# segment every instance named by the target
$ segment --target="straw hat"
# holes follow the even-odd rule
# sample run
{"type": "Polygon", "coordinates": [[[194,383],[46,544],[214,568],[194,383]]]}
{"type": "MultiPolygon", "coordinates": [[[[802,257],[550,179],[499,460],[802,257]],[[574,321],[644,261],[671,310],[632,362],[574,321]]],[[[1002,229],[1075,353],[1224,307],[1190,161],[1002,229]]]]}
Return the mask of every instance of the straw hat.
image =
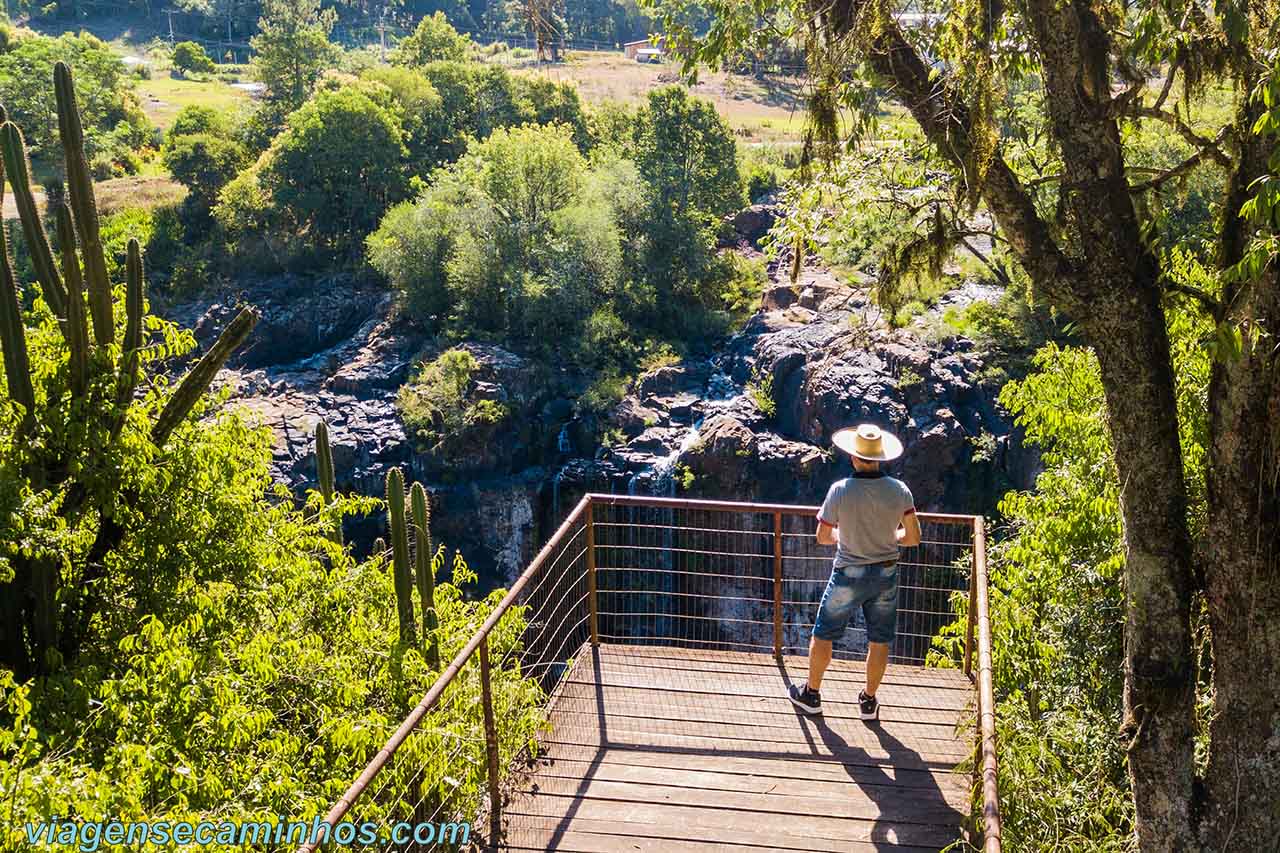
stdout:
{"type": "Polygon", "coordinates": [[[902,442],[895,436],[871,424],[862,424],[854,428],[840,429],[833,434],[832,439],[837,448],[852,456],[871,461],[890,461],[899,457],[903,451],[902,442]]]}

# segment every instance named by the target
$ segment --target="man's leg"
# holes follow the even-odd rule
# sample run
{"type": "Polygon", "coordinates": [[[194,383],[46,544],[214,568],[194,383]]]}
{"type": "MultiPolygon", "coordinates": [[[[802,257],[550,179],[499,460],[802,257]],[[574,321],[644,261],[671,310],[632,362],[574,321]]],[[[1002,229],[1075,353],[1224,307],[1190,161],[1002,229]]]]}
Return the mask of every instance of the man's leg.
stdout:
{"type": "Polygon", "coordinates": [[[814,690],[820,690],[822,678],[832,659],[833,642],[813,636],[809,646],[809,663],[808,686],[814,690]]]}
{"type": "MultiPolygon", "coordinates": [[[[874,697],[881,682],[886,669],[889,653],[889,643],[869,642],[866,663],[866,685],[865,692],[867,696],[874,697]]],[[[828,660],[831,651],[828,647],[828,660]]]]}

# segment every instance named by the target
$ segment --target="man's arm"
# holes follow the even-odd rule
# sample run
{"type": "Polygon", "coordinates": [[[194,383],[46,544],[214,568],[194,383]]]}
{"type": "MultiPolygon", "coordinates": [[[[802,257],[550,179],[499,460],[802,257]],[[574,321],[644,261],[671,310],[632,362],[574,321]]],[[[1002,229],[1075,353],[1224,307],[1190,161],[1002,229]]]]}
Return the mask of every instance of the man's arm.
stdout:
{"type": "Polygon", "coordinates": [[[816,535],[818,544],[828,546],[837,544],[838,538],[838,528],[819,518],[816,535]]]}
{"type": "Polygon", "coordinates": [[[912,547],[920,544],[921,534],[919,523],[915,510],[911,509],[905,513],[896,534],[899,545],[903,547],[912,547]]]}

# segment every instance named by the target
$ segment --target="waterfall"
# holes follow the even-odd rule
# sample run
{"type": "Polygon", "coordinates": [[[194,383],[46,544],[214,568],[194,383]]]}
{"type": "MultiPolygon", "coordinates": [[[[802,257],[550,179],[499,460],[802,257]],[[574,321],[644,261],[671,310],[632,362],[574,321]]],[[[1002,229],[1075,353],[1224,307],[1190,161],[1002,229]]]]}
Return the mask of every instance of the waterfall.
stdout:
{"type": "Polygon", "coordinates": [[[566,454],[572,453],[573,449],[572,443],[569,434],[569,425],[565,424],[559,432],[557,442],[557,448],[559,453],[566,454]]]}

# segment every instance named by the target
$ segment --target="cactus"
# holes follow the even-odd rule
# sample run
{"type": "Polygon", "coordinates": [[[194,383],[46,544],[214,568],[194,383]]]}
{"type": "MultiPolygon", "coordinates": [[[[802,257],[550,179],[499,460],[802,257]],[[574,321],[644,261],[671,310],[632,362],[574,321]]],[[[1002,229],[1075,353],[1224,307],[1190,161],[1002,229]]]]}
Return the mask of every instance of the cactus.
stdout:
{"type": "Polygon", "coordinates": [[[405,511],[405,491],[403,474],[398,467],[393,467],[388,473],[386,479],[386,499],[388,507],[389,530],[393,555],[392,568],[397,605],[401,642],[407,645],[413,644],[414,628],[412,595],[413,585],[409,554],[408,535],[405,511]]]}
{"type": "Polygon", "coordinates": [[[54,79],[60,137],[65,156],[68,196],[81,239],[90,310],[98,346],[108,346],[114,339],[114,327],[111,286],[99,233],[99,224],[91,174],[83,143],[83,134],[71,70],[67,64],[59,62],[54,67],[54,79]]]}
{"type": "MultiPolygon", "coordinates": [[[[328,427],[323,419],[316,424],[315,439],[318,481],[326,510],[332,505],[336,490],[336,478],[328,427]]],[[[330,539],[339,545],[343,544],[341,520],[334,520],[327,534],[330,539]]]]}
{"type": "Polygon", "coordinates": [[[69,361],[72,393],[77,396],[83,395],[87,389],[88,375],[88,356],[89,346],[82,277],[76,251],[76,239],[70,213],[65,206],[59,206],[56,215],[58,240],[63,258],[63,269],[67,291],[66,314],[66,337],[70,353],[69,361]]]}
{"type": "Polygon", "coordinates": [[[415,531],[415,572],[423,619],[423,640],[424,654],[429,665],[433,668],[438,668],[440,664],[437,630],[438,620],[434,605],[434,576],[432,563],[433,551],[429,528],[430,520],[430,507],[425,490],[420,483],[414,483],[411,492],[411,502],[415,531]]]}
{"type": "MultiPolygon", "coordinates": [[[[6,183],[13,191],[23,234],[44,300],[55,316],[68,350],[68,372],[73,400],[89,394],[105,380],[115,384],[116,407],[89,406],[69,411],[96,421],[72,434],[106,435],[110,445],[118,441],[134,399],[144,342],[145,291],[142,250],[135,239],[127,248],[124,343],[116,353],[112,290],[101,243],[92,181],[83,147],[83,135],[70,68],[60,61],[53,70],[58,119],[68,182],[68,203],[52,206],[60,258],[55,256],[35,202],[28,157],[21,131],[0,107],[0,199],[3,203],[6,183]]],[[[0,601],[13,604],[5,612],[19,641],[0,646],[0,665],[14,669],[22,679],[47,670],[57,649],[67,661],[78,653],[89,624],[103,603],[97,580],[108,555],[119,547],[138,495],[125,491],[120,480],[96,465],[71,464],[93,456],[118,452],[113,446],[83,446],[61,442],[34,444],[22,475],[39,489],[56,483],[63,493],[56,512],[65,519],[100,518],[96,536],[86,553],[65,555],[67,576],[81,579],[75,588],[61,588],[63,569],[44,566],[39,556],[14,556],[12,580],[0,581],[0,601]]],[[[35,385],[48,378],[32,374],[20,288],[9,256],[8,233],[0,226],[0,343],[9,398],[25,410],[21,429],[33,428],[46,414],[38,409],[35,385]]],[[[161,447],[207,391],[213,377],[256,324],[257,312],[245,307],[173,391],[151,429],[151,441],[161,447]]],[[[64,418],[62,395],[50,395],[41,404],[55,422],[64,418]]]]}
{"type": "Polygon", "coordinates": [[[66,306],[65,288],[54,261],[53,254],[36,205],[32,188],[28,157],[21,131],[12,121],[6,121],[0,128],[0,145],[3,149],[4,171],[13,190],[24,236],[36,275],[41,284],[45,300],[56,316],[65,318],[66,306]]]}

